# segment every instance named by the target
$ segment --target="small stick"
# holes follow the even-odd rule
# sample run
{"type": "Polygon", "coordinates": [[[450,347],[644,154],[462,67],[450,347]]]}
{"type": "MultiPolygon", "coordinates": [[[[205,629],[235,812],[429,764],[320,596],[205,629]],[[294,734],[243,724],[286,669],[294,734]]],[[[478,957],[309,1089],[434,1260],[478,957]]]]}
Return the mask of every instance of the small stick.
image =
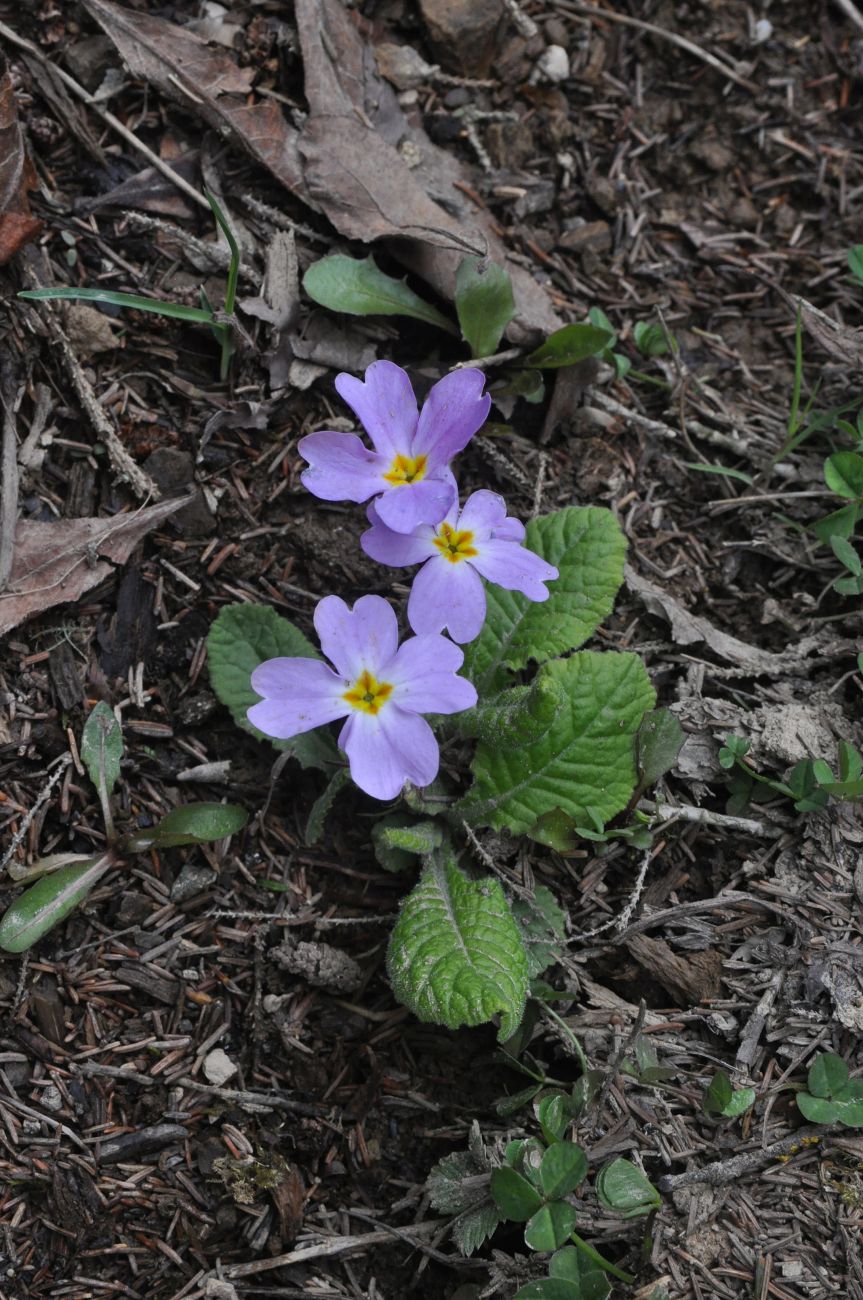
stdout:
{"type": "Polygon", "coordinates": [[[853,0],[836,0],[836,2],[850,20],[863,30],[863,15],[853,2],[853,0]]]}
{"type": "Polygon", "coordinates": [[[657,804],[650,800],[641,800],[639,807],[662,822],[672,821],[678,819],[698,824],[714,826],[720,829],[769,838],[779,838],[785,833],[787,826],[765,821],[725,814],[702,808],[686,805],[674,806],[657,804]]]}
{"type": "Polygon", "coordinates": [[[669,1193],[685,1187],[703,1183],[713,1187],[718,1187],[734,1182],[773,1159],[796,1152],[800,1147],[814,1144],[825,1136],[825,1126],[810,1125],[802,1127],[789,1136],[767,1147],[750,1151],[723,1161],[717,1161],[702,1168],[678,1174],[666,1175],[657,1179],[657,1187],[663,1193],[669,1193]]]}
{"type": "Polygon", "coordinates": [[[2,393],[3,410],[2,449],[0,453],[0,593],[7,587],[12,570],[17,523],[19,478],[17,459],[17,447],[14,416],[7,393],[2,393]]]}
{"type": "Polygon", "coordinates": [[[70,755],[64,754],[59,761],[59,765],[39,794],[32,807],[26,814],[18,830],[13,836],[7,850],[0,861],[0,872],[4,869],[12,857],[16,849],[25,836],[37,812],[49,797],[53,789],[65,772],[68,765],[72,760],[70,755]]]}

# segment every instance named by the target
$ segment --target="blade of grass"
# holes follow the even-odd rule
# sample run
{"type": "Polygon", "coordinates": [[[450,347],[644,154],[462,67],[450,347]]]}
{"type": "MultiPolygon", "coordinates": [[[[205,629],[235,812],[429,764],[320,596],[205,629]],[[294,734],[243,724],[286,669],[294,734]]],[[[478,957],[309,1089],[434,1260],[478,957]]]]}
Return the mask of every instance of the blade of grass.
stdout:
{"type": "MultiPolygon", "coordinates": [[[[240,250],[234,234],[219,204],[213,195],[205,188],[204,193],[219,227],[223,233],[229,246],[231,254],[225,297],[225,314],[233,315],[235,303],[240,261],[240,250]]],[[[220,377],[223,382],[227,379],[233,350],[233,339],[230,326],[226,325],[219,328],[222,349],[220,367],[220,377]]]]}
{"type": "Polygon", "coordinates": [[[159,314],[182,320],[212,324],[212,313],[202,309],[126,293],[99,289],[75,288],[47,288],[20,292],[17,297],[30,300],[72,300],[98,302],[159,314]]]}

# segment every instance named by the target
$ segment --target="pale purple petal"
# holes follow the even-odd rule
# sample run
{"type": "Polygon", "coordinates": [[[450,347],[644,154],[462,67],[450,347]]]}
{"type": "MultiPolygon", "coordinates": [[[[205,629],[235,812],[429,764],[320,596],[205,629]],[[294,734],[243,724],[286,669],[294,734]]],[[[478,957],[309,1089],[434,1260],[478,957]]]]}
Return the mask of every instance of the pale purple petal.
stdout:
{"type": "Polygon", "coordinates": [[[488,580],[506,589],[519,591],[529,599],[538,602],[546,601],[549,593],[543,584],[559,577],[558,570],[533,552],[512,542],[495,538],[479,544],[477,556],[472,558],[470,562],[477,571],[488,580]]]}
{"type": "Polygon", "coordinates": [[[485,620],[486,598],[481,579],[466,560],[454,565],[441,556],[429,560],[415,577],[408,601],[408,621],[416,634],[440,633],[445,627],[454,641],[465,644],[478,636],[485,620]]]}
{"type": "Polygon", "coordinates": [[[407,780],[420,787],[430,784],[437,774],[439,763],[439,749],[433,733],[427,722],[417,714],[406,712],[390,701],[376,716],[353,711],[339,734],[339,745],[348,755],[352,780],[365,792],[380,800],[389,800],[398,796],[407,780]]]}
{"type": "Polygon", "coordinates": [[[248,709],[247,716],[250,722],[266,735],[279,739],[287,739],[330,722],[348,713],[350,707],[343,698],[345,683],[325,664],[317,660],[301,657],[282,657],[266,661],[257,667],[251,675],[252,688],[265,698],[248,709]]]}
{"type": "Polygon", "coordinates": [[[340,675],[351,684],[365,668],[377,677],[381,667],[392,659],[398,646],[398,628],[396,615],[386,600],[376,594],[360,597],[351,610],[343,600],[336,596],[327,596],[319,602],[314,612],[314,622],[324,654],[334,664],[340,675]]]}
{"type": "Polygon", "coordinates": [[[300,476],[305,487],[314,495],[323,500],[363,502],[382,489],[382,476],[389,463],[387,459],[367,449],[357,435],[320,430],[299,440],[298,451],[310,465],[300,476]]]}
{"type": "Polygon", "coordinates": [[[507,517],[502,523],[496,526],[493,530],[492,536],[497,539],[511,541],[519,543],[524,541],[526,529],[523,523],[514,517],[507,517]]]}
{"type": "Polygon", "coordinates": [[[502,496],[489,490],[483,489],[470,494],[460,514],[457,526],[460,530],[469,530],[481,536],[489,536],[503,526],[506,519],[506,504],[502,496]]]}
{"type": "Polygon", "coordinates": [[[434,529],[431,525],[421,525],[408,534],[398,533],[389,528],[381,521],[374,502],[368,507],[367,516],[373,526],[360,536],[360,543],[366,554],[379,563],[396,567],[407,566],[419,563],[438,552],[433,543],[434,529]]]}
{"type": "Polygon", "coordinates": [[[376,501],[376,510],[382,522],[395,532],[408,534],[421,524],[438,524],[444,519],[452,505],[454,487],[449,478],[429,476],[417,482],[399,485],[388,490],[376,501]]]}
{"type": "Polygon", "coordinates": [[[403,643],[391,665],[387,669],[387,678],[395,687],[392,700],[404,709],[419,713],[455,713],[474,706],[478,700],[476,690],[470,682],[455,674],[463,661],[463,652],[449,640],[439,635],[421,635],[409,639],[403,643]]]}
{"type": "Polygon", "coordinates": [[[466,369],[449,373],[432,387],[421,410],[412,448],[413,456],[428,455],[430,470],[447,464],[463,449],[488,417],[491,401],[488,395],[481,395],[486,379],[482,371],[475,369],[466,369]]]}
{"type": "Polygon", "coordinates": [[[335,387],[340,396],[353,410],[366,430],[375,448],[389,460],[398,454],[409,454],[418,419],[417,402],[408,376],[404,369],[386,359],[375,362],[365,370],[364,382],[346,372],[336,376],[335,387]]]}

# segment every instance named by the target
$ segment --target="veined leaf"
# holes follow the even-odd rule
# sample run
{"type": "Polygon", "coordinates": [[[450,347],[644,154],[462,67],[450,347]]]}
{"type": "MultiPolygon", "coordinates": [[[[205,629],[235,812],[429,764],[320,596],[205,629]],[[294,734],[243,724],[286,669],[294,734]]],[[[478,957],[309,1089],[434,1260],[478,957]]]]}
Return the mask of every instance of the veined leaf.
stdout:
{"type": "Polygon", "coordinates": [[[511,279],[504,267],[473,257],[465,257],[459,265],[456,277],[455,306],[463,336],[470,347],[473,358],[486,357],[494,354],[505,329],[515,312],[515,307],[511,279]]]}
{"type": "Polygon", "coordinates": [[[564,702],[554,722],[542,738],[515,751],[502,745],[479,744],[473,762],[474,784],[456,810],[471,823],[529,834],[539,818],[557,808],[580,825],[606,820],[625,807],[636,785],[635,737],[646,710],[652,707],[656,697],[640,658],[632,654],[581,652],[565,660],[556,660],[539,670],[557,681],[564,702]]]}
{"type": "Polygon", "coordinates": [[[131,853],[145,851],[152,847],[157,849],[206,843],[228,837],[243,827],[248,819],[247,811],[236,805],[213,803],[198,803],[181,806],[171,811],[156,826],[128,835],[123,844],[123,851],[131,853]]]}
{"type": "Polygon", "coordinates": [[[610,345],[613,339],[613,333],[588,323],[573,323],[565,326],[552,333],[539,347],[526,358],[525,364],[531,367],[546,368],[557,368],[571,365],[601,353],[610,345]]]}
{"type": "Polygon", "coordinates": [[[824,467],[824,476],[828,487],[839,496],[852,500],[863,498],[863,456],[853,451],[840,451],[830,456],[826,461],[824,467]]]}
{"type": "Polygon", "coordinates": [[[492,878],[470,881],[445,848],[434,855],[425,868],[418,884],[405,898],[390,940],[386,962],[395,994],[421,1021],[431,1021],[453,1029],[485,1023],[496,1014],[501,1014],[500,1042],[514,1034],[523,1013],[528,989],[528,961],[522,940],[499,882],[492,878]]]}
{"type": "Polygon", "coordinates": [[[99,701],[88,717],[82,732],[80,755],[94,786],[100,790],[100,769],[104,768],[105,794],[110,795],[120,775],[120,768],[124,750],[121,726],[110,706],[105,701],[99,701]]]}
{"type": "Polygon", "coordinates": [[[408,316],[438,327],[453,335],[458,333],[452,322],[433,306],[420,298],[405,283],[386,274],[379,269],[371,255],[364,259],[357,259],[341,254],[332,254],[321,259],[308,268],[303,279],[303,287],[311,299],[330,310],[357,315],[394,314],[408,316]]]}
{"type": "Polygon", "coordinates": [[[77,864],[63,867],[42,877],[19,897],[8,909],[0,922],[0,948],[11,953],[22,953],[34,945],[41,937],[67,917],[74,908],[79,905],[112,864],[106,857],[99,857],[77,864]]]}
{"type": "Polygon", "coordinates": [[[321,729],[283,741],[268,738],[248,721],[246,710],[260,699],[251,687],[251,672],[265,660],[282,656],[320,658],[315,648],[295,626],[266,606],[241,604],[223,608],[210,630],[207,642],[210,679],[217,697],[230,711],[236,724],[252,735],[297,758],[303,767],[328,768],[340,761],[334,737],[326,730],[321,729]]]}
{"type": "Polygon", "coordinates": [[[611,610],[623,577],[626,543],[619,525],[610,511],[602,508],[569,507],[532,521],[527,525],[525,545],[559,568],[559,578],[549,584],[549,599],[539,604],[521,595],[492,585],[487,588],[488,614],[481,634],[466,650],[464,672],[474,683],[483,699],[508,682],[502,668],[520,669],[533,659],[540,663],[577,648],[589,638],[611,610]]]}

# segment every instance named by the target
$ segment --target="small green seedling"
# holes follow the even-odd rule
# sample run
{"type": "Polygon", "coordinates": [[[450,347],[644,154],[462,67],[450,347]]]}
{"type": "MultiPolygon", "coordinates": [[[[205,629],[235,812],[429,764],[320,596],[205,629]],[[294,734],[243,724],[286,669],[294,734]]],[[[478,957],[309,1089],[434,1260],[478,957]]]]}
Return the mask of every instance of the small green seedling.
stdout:
{"type": "MultiPolygon", "coordinates": [[[[517,1292],[516,1300],[584,1300],[584,1296],[602,1298],[610,1293],[609,1277],[631,1284],[635,1279],[599,1253],[575,1231],[579,1213],[574,1195],[587,1178],[588,1160],[582,1148],[564,1136],[569,1121],[557,1098],[549,1098],[538,1107],[543,1137],[510,1141],[501,1160],[485,1147],[474,1124],[468,1152],[445,1157],[429,1174],[428,1188],[434,1208],[457,1215],[452,1226],[456,1243],[465,1255],[473,1252],[503,1221],[524,1224],[524,1241],[530,1250],[552,1254],[547,1277],[528,1284],[517,1292]]],[[[660,1206],[659,1192],[632,1162],[616,1158],[599,1171],[595,1186],[596,1196],[602,1207],[627,1219],[650,1214],[660,1206]]]]}
{"type": "Polygon", "coordinates": [[[120,723],[108,705],[101,701],[91,712],[83,730],[80,748],[81,759],[96,789],[104,817],[106,850],[94,856],[68,853],[54,854],[40,859],[27,869],[9,868],[16,882],[30,884],[0,919],[0,949],[17,954],[27,950],[71,913],[110,869],[122,869],[133,855],[155,849],[201,844],[225,838],[240,830],[248,818],[244,810],[234,805],[201,803],[176,808],[151,828],[117,835],[111,803],[111,794],[119,777],[124,749],[120,723]]]}
{"type": "Polygon", "coordinates": [[[730,1078],[724,1071],[719,1070],[714,1075],[705,1093],[703,1107],[705,1114],[712,1117],[735,1118],[744,1113],[754,1104],[756,1094],[753,1088],[734,1088],[730,1078]]]}
{"type": "Polygon", "coordinates": [[[809,1069],[807,1079],[807,1090],[798,1092],[796,1098],[798,1107],[805,1118],[814,1123],[825,1124],[839,1123],[852,1128],[863,1127],[863,1078],[851,1079],[848,1068],[842,1058],[832,1053],[823,1053],[815,1059],[809,1069]]]}
{"type": "Polygon", "coordinates": [[[763,776],[745,759],[752,744],[747,738],[727,736],[718,756],[719,765],[730,772],[729,812],[738,813],[751,802],[762,802],[776,794],[790,798],[797,812],[809,812],[826,806],[831,796],[840,801],[852,801],[863,797],[863,757],[850,742],[840,741],[838,747],[838,776],[834,774],[829,764],[823,759],[802,759],[795,764],[786,783],[763,776]]]}
{"type": "Polygon", "coordinates": [[[208,324],[221,348],[220,378],[224,382],[227,378],[234,349],[233,336],[233,321],[240,262],[240,251],[235,237],[220,206],[212,194],[205,190],[205,195],[218,225],[224,234],[230,250],[230,260],[226,287],[224,313],[218,313],[213,309],[202,287],[201,292],[202,307],[194,308],[169,301],[103,289],[73,288],[59,287],[22,291],[16,296],[33,301],[64,300],[95,302],[154,313],[176,319],[208,324]]]}

